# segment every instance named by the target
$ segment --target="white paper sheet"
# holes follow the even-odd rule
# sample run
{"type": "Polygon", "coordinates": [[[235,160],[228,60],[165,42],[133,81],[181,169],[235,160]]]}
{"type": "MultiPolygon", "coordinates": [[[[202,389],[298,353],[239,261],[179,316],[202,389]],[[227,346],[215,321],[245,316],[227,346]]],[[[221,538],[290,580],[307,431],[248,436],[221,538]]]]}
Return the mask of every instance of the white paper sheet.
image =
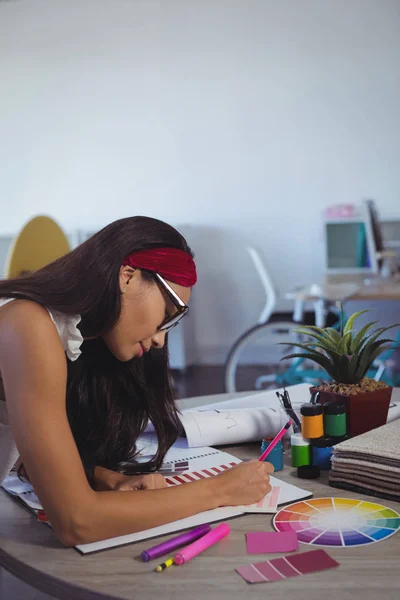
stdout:
{"type": "MultiPolygon", "coordinates": [[[[288,421],[288,415],[282,410],[272,409],[268,408],[256,408],[245,410],[205,410],[191,411],[181,415],[181,420],[190,447],[217,445],[224,445],[259,441],[268,436],[275,436],[288,421]]],[[[289,428],[288,435],[292,432],[289,428]]]]}

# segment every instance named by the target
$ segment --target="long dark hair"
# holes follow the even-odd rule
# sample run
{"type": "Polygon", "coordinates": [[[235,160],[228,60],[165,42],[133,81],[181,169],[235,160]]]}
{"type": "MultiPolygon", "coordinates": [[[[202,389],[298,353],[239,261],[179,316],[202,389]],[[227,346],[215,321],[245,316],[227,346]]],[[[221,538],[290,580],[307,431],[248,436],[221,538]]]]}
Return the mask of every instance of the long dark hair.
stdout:
{"type": "MultiPolygon", "coordinates": [[[[12,297],[30,299],[50,309],[68,315],[81,315],[80,330],[85,340],[81,347],[82,355],[75,361],[68,361],[68,375],[66,401],[68,420],[90,483],[95,466],[101,466],[128,474],[158,469],[168,449],[176,439],[179,431],[179,422],[169,379],[167,339],[163,349],[152,349],[140,359],[121,362],[114,357],[101,338],[118,323],[121,310],[121,298],[119,288],[119,273],[122,261],[127,255],[141,250],[159,247],[174,247],[193,254],[182,235],[171,226],[159,220],[138,216],[115,221],[97,233],[71,252],[38,271],[10,280],[0,281],[0,297],[12,297]],[[137,463],[137,438],[144,430],[150,419],[155,428],[159,444],[157,454],[147,463],[137,463]]],[[[141,270],[142,278],[156,285],[151,273],[141,270]]]]}

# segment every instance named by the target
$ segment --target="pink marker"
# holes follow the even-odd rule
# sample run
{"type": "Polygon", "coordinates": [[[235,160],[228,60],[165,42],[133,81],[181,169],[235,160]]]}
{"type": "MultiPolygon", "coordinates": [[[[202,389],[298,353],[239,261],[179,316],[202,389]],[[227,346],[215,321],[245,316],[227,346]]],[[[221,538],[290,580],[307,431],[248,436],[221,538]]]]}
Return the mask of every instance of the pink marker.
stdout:
{"type": "Polygon", "coordinates": [[[228,535],[230,532],[230,526],[226,523],[222,523],[198,540],[182,549],[174,558],[174,563],[177,565],[181,565],[190,560],[205,550],[209,547],[228,535]]]}
{"type": "Polygon", "coordinates": [[[258,460],[263,462],[268,455],[273,449],[276,445],[283,437],[288,429],[290,428],[292,424],[292,420],[289,420],[288,422],[281,430],[272,441],[266,449],[259,458],[258,460]]]}

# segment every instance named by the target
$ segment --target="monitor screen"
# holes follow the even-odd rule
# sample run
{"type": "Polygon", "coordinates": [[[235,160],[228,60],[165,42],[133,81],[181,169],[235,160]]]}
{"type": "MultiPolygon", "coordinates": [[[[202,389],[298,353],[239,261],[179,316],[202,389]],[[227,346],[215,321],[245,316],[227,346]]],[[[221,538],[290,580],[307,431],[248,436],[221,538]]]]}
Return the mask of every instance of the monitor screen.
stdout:
{"type": "Polygon", "coordinates": [[[345,222],[326,223],[327,268],[334,270],[350,270],[355,271],[361,269],[368,270],[372,268],[366,227],[365,222],[345,222]]]}

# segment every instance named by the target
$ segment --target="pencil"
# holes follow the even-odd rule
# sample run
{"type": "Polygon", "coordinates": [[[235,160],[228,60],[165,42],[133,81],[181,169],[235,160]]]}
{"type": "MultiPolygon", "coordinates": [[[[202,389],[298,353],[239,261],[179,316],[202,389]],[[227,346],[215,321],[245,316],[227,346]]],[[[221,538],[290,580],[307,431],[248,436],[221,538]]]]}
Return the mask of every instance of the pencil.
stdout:
{"type": "Polygon", "coordinates": [[[168,568],[174,564],[174,558],[170,558],[168,559],[156,567],[156,571],[158,572],[162,572],[164,570],[168,568]]]}
{"type": "Polygon", "coordinates": [[[264,461],[265,459],[272,450],[276,445],[283,437],[288,429],[290,428],[292,424],[292,420],[289,420],[287,423],[280,431],[261,455],[258,460],[259,461],[264,461]]]}

